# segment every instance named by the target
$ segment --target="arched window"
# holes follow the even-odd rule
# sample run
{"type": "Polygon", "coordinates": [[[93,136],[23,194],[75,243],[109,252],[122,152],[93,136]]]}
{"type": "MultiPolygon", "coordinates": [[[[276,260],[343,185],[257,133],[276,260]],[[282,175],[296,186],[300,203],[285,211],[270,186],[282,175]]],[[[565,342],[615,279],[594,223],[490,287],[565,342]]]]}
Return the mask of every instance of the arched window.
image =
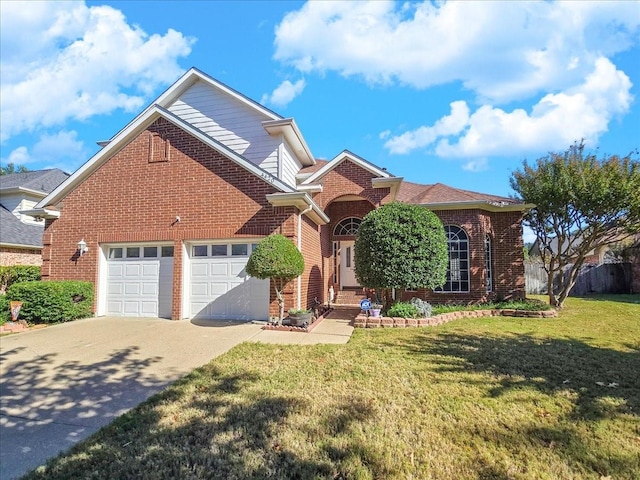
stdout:
{"type": "Polygon", "coordinates": [[[465,231],[459,227],[455,226],[444,226],[448,244],[449,261],[447,273],[447,279],[445,285],[435,291],[448,292],[469,292],[469,244],[468,237],[465,231]]]}
{"type": "Polygon", "coordinates": [[[493,284],[492,263],[491,238],[490,235],[486,234],[484,243],[485,251],[485,261],[486,283],[486,291],[491,293],[493,284]]]}
{"type": "Polygon", "coordinates": [[[359,227],[361,223],[361,219],[354,217],[349,217],[342,220],[338,223],[334,229],[333,236],[341,236],[356,235],[359,227]]]}

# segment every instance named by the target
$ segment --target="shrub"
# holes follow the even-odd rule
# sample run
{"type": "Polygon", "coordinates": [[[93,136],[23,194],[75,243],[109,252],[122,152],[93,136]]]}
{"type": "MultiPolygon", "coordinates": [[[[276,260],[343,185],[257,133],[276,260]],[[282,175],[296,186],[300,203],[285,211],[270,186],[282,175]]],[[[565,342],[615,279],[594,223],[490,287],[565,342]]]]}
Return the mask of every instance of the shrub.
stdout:
{"type": "Polygon", "coordinates": [[[416,318],[421,315],[418,309],[415,305],[405,302],[398,302],[390,307],[387,311],[387,316],[392,317],[412,318],[416,318]]]}
{"type": "Polygon", "coordinates": [[[9,305],[9,301],[6,297],[6,295],[0,294],[0,325],[1,325],[11,320],[9,305]]]}
{"type": "Polygon", "coordinates": [[[410,301],[410,304],[414,305],[417,309],[421,317],[426,318],[431,317],[432,313],[432,306],[427,302],[417,297],[413,297],[410,301]]]}
{"type": "Polygon", "coordinates": [[[50,323],[63,322],[91,316],[93,303],[94,291],[92,282],[74,281],[51,281],[37,282],[26,282],[13,284],[7,291],[7,300],[15,300],[23,302],[19,318],[30,323],[50,323]]]}
{"type": "Polygon", "coordinates": [[[283,291],[287,283],[302,274],[304,270],[304,258],[293,242],[282,234],[273,234],[261,240],[253,251],[246,266],[246,271],[249,275],[261,279],[270,279],[275,291],[279,307],[279,321],[281,322],[284,316],[284,298],[283,291]]]}
{"type": "Polygon", "coordinates": [[[12,266],[0,266],[0,293],[4,293],[12,284],[16,283],[32,281],[37,281],[41,279],[41,270],[39,266],[25,265],[16,265],[12,266]]]}
{"type": "Polygon", "coordinates": [[[423,207],[393,202],[369,212],[362,220],[355,243],[355,275],[361,285],[370,288],[434,288],[445,284],[448,264],[447,238],[441,220],[432,212],[423,207]]]}

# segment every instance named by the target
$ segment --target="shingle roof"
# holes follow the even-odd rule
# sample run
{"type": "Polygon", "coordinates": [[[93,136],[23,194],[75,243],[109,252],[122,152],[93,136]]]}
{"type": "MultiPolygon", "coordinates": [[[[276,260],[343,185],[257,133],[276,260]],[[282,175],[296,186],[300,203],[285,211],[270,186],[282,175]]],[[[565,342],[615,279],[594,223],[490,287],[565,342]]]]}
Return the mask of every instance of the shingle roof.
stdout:
{"type": "Polygon", "coordinates": [[[65,180],[70,176],[61,170],[57,169],[46,169],[48,170],[28,171],[30,172],[8,174],[0,176],[0,190],[21,187],[46,193],[50,193],[65,180]]]}
{"type": "Polygon", "coordinates": [[[330,161],[315,159],[316,163],[317,164],[302,168],[298,173],[303,174],[309,174],[314,173],[319,170],[326,165],[330,161]]]}
{"type": "Polygon", "coordinates": [[[0,229],[0,244],[7,244],[31,246],[38,247],[42,247],[42,239],[44,223],[41,225],[32,225],[21,222],[18,218],[5,208],[0,205],[0,224],[3,226],[0,229]]]}
{"type": "Polygon", "coordinates": [[[511,198],[492,195],[455,188],[439,183],[428,185],[422,185],[403,181],[398,191],[396,199],[403,202],[415,204],[451,203],[460,202],[497,202],[512,205],[519,204],[520,202],[511,198]]]}

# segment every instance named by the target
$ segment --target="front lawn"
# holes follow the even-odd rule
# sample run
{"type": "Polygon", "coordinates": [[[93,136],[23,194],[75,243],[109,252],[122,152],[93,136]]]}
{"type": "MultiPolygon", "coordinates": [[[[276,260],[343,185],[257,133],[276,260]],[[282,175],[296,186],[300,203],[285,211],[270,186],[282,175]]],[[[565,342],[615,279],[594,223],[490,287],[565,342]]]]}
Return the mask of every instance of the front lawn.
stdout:
{"type": "Polygon", "coordinates": [[[348,345],[294,346],[242,344],[139,407],[26,478],[273,479],[599,479],[640,479],[640,294],[583,299],[569,298],[559,318],[537,319],[494,317],[459,320],[438,327],[402,329],[357,329],[348,345]]]}

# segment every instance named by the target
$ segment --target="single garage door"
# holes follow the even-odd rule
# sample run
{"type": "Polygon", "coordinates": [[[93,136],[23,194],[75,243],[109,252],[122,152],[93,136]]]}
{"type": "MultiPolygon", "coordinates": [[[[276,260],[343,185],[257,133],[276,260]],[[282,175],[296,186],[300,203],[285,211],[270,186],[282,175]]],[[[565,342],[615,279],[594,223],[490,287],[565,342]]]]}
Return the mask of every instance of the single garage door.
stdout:
{"type": "Polygon", "coordinates": [[[245,267],[254,243],[229,242],[227,243],[202,243],[191,245],[189,249],[189,318],[220,320],[269,320],[269,280],[256,279],[246,274],[245,267]]]}
{"type": "Polygon", "coordinates": [[[110,316],[152,317],[171,318],[173,266],[173,246],[147,245],[129,245],[127,246],[113,246],[108,249],[107,295],[106,302],[107,306],[106,314],[110,316]]]}

